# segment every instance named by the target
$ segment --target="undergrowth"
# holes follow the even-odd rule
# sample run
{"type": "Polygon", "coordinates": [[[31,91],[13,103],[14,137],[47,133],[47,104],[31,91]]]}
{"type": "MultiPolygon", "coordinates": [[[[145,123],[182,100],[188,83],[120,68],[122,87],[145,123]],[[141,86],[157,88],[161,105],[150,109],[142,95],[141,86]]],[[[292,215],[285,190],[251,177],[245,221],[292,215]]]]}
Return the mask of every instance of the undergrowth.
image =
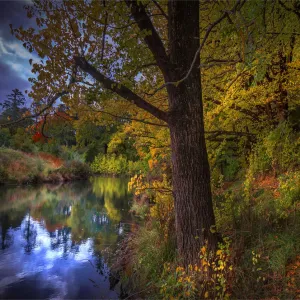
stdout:
{"type": "Polygon", "coordinates": [[[174,208],[169,177],[163,176],[149,180],[149,176],[134,176],[129,184],[137,194],[146,193],[150,200],[149,209],[145,211],[137,201],[133,205],[136,214],[142,214],[146,225],[131,235],[131,255],[126,265],[128,274],[123,273],[123,278],[127,278],[128,294],[151,299],[225,299],[229,298],[248,299],[292,299],[300,296],[300,157],[300,141],[299,134],[293,131],[285,122],[272,131],[261,135],[260,140],[254,145],[247,159],[241,159],[248,164],[242,172],[236,173],[234,180],[226,181],[230,176],[214,171],[214,179],[212,188],[217,231],[221,233],[223,240],[215,252],[209,252],[206,243],[199,251],[199,259],[197,263],[184,269],[176,252],[174,221],[174,208]]]}

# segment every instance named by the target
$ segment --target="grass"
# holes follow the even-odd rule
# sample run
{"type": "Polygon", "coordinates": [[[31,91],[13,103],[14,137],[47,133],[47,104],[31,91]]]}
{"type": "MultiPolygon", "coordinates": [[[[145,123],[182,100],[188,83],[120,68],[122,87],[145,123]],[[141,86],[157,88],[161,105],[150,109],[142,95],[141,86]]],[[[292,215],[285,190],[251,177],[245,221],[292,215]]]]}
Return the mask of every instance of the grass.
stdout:
{"type": "Polygon", "coordinates": [[[85,178],[89,175],[90,171],[87,165],[81,162],[75,161],[64,161],[52,155],[45,153],[36,153],[38,154],[27,153],[7,148],[0,148],[0,184],[10,183],[12,184],[16,183],[20,184],[42,182],[54,182],[74,180],[76,179],[85,178]]]}

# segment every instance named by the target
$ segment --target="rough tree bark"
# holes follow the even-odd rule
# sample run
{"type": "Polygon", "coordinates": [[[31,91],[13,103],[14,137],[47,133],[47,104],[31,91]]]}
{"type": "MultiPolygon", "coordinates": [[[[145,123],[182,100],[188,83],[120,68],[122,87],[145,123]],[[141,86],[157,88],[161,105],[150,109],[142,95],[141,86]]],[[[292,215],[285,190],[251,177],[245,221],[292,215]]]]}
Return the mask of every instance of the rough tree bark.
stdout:
{"type": "MultiPolygon", "coordinates": [[[[174,190],[177,243],[179,253],[185,265],[196,262],[199,256],[199,250],[207,239],[210,248],[215,248],[217,239],[214,233],[210,230],[215,224],[210,183],[210,172],[205,142],[200,70],[200,59],[199,56],[188,78],[177,86],[168,86],[169,103],[170,107],[169,118],[169,124],[171,136],[173,192],[174,190]]],[[[172,69],[173,80],[184,77],[192,63],[195,54],[200,45],[199,26],[199,1],[176,1],[169,1],[169,29],[170,61],[172,69]]]]}

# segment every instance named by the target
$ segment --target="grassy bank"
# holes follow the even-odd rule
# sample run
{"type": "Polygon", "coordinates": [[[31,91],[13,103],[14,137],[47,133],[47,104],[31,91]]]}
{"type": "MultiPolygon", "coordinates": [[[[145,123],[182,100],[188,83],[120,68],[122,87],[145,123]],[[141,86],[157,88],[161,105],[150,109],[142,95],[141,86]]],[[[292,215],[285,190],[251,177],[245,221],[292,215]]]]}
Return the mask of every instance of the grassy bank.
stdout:
{"type": "Polygon", "coordinates": [[[75,180],[87,177],[90,173],[89,167],[85,164],[79,161],[65,161],[52,155],[45,153],[27,153],[6,148],[0,148],[0,184],[8,183],[12,184],[16,183],[21,184],[27,183],[48,182],[55,182],[75,180]]]}

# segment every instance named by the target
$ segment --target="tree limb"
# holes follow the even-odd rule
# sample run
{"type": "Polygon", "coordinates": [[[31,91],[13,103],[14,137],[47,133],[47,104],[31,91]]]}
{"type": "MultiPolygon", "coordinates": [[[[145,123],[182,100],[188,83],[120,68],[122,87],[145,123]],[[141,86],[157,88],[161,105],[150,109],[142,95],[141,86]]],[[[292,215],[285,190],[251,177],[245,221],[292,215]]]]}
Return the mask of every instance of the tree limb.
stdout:
{"type": "Polygon", "coordinates": [[[110,79],[101,73],[94,67],[86,61],[85,57],[74,57],[76,65],[80,67],[83,71],[91,75],[95,79],[102,84],[105,88],[114,92],[123,98],[131,102],[141,109],[145,110],[157,118],[166,122],[167,122],[167,113],[163,111],[149,103],[125,86],[114,81],[110,79]]]}
{"type": "Polygon", "coordinates": [[[166,81],[169,77],[169,57],[166,52],[165,48],[161,39],[145,9],[140,0],[139,3],[135,0],[125,0],[127,6],[131,9],[131,13],[138,26],[141,31],[149,31],[152,33],[144,37],[145,42],[152,53],[156,61],[158,66],[162,72],[166,81]]]}
{"type": "Polygon", "coordinates": [[[168,20],[168,16],[164,11],[160,5],[156,0],[152,0],[152,1],[155,5],[161,12],[161,13],[166,19],[167,20],[168,20]]]}
{"type": "MultiPolygon", "coordinates": [[[[235,104],[233,104],[229,106],[229,108],[240,112],[244,114],[248,115],[254,119],[254,120],[259,121],[257,114],[256,114],[250,110],[243,108],[235,104]]],[[[222,105],[222,102],[218,100],[214,99],[210,97],[205,97],[206,100],[208,100],[213,103],[218,105],[222,105]]]]}
{"type": "Polygon", "coordinates": [[[243,137],[243,136],[248,138],[254,140],[256,139],[256,135],[252,133],[248,132],[244,132],[228,131],[207,131],[204,133],[208,135],[209,136],[205,139],[212,141],[218,141],[218,142],[222,141],[222,139],[217,137],[222,136],[229,136],[223,139],[225,139],[229,141],[233,141],[236,139],[232,137],[234,136],[235,137],[243,137]]]}
{"type": "Polygon", "coordinates": [[[289,7],[284,4],[286,3],[284,3],[280,0],[278,1],[281,6],[288,11],[290,11],[296,14],[299,19],[300,19],[300,11],[298,11],[295,9],[289,8],[289,7]]]}
{"type": "Polygon", "coordinates": [[[129,117],[119,116],[103,110],[93,109],[92,110],[94,111],[106,114],[114,118],[127,120],[132,121],[134,121],[142,123],[149,125],[163,127],[167,127],[169,126],[165,124],[161,124],[147,121],[140,119],[129,117]]]}
{"type": "Polygon", "coordinates": [[[225,131],[217,130],[215,131],[207,131],[204,133],[208,134],[212,134],[216,136],[223,135],[229,135],[246,136],[255,136],[255,134],[248,132],[243,132],[229,131],[225,131]]]}
{"type": "MultiPolygon", "coordinates": [[[[102,62],[104,57],[105,41],[106,33],[107,29],[108,15],[107,10],[105,13],[105,21],[104,21],[105,23],[103,31],[102,40],[101,58],[101,60],[102,62]]],[[[106,3],[105,5],[105,0],[103,0],[103,5],[105,9],[106,3]]]]}
{"type": "Polygon", "coordinates": [[[42,123],[41,132],[42,136],[47,139],[50,138],[50,137],[45,134],[44,131],[47,120],[47,115],[48,117],[49,113],[46,113],[44,116],[42,123]]]}

